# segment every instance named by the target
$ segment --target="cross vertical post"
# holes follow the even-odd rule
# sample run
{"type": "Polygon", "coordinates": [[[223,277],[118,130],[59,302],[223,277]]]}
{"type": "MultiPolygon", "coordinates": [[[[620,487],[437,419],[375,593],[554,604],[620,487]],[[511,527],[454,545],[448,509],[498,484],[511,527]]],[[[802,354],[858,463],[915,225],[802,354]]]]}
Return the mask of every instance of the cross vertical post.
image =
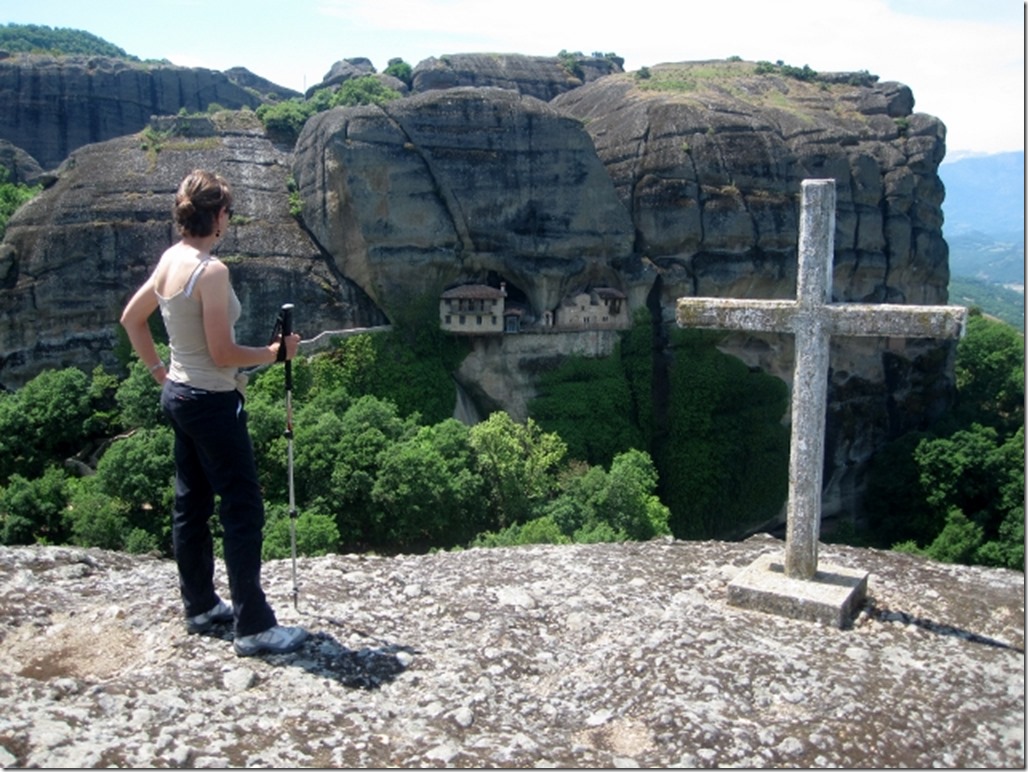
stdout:
{"type": "Polygon", "coordinates": [[[792,440],[790,447],[785,573],[794,578],[811,579],[816,572],[823,478],[824,438],[826,421],[830,339],[816,311],[831,300],[835,218],[835,185],[819,183],[804,183],[798,250],[798,256],[793,393],[791,401],[792,440]]]}

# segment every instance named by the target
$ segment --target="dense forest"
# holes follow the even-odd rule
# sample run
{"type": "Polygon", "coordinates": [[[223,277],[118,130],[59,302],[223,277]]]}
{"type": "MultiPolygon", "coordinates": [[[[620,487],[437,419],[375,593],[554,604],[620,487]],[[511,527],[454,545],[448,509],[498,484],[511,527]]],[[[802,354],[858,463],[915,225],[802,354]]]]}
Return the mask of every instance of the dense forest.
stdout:
{"type": "MultiPolygon", "coordinates": [[[[733,538],[780,507],[785,495],[788,438],[780,424],[786,398],[784,385],[717,351],[710,337],[678,330],[681,367],[672,368],[675,433],[667,435],[647,420],[649,385],[637,348],[651,333],[638,321],[613,358],[571,359],[548,377],[527,423],[516,423],[501,411],[470,427],[450,417],[454,401],[450,370],[462,344],[436,330],[338,339],[333,350],[295,360],[293,385],[297,543],[300,554],[369,550],[388,552],[545,542],[636,540],[671,534],[679,538],[733,538]]],[[[66,543],[122,550],[168,552],[173,439],[159,412],[157,385],[126,347],[123,375],[67,369],[43,372],[15,393],[0,394],[0,540],[7,544],[66,543]]],[[[975,312],[957,349],[957,404],[933,432],[906,435],[887,447],[873,465],[867,527],[834,537],[855,544],[898,548],[946,561],[1024,568],[1024,336],[975,312]]],[[[254,373],[247,391],[247,410],[267,502],[266,557],[288,555],[289,535],[284,368],[277,366],[254,373]]]]}

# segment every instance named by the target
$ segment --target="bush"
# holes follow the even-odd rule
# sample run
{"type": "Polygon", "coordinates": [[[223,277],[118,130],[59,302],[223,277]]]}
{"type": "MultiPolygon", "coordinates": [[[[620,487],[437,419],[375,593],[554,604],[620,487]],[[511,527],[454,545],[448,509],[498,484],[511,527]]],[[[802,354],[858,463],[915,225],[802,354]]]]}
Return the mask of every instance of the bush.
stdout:
{"type": "Polygon", "coordinates": [[[68,368],[61,370],[47,370],[37,375],[14,394],[0,393],[0,485],[15,473],[31,479],[41,475],[46,467],[76,454],[87,441],[86,427],[92,424],[94,409],[89,377],[78,369],[68,368]]]}
{"type": "Polygon", "coordinates": [[[94,547],[112,550],[124,550],[128,542],[130,533],[133,529],[129,516],[129,506],[120,499],[101,492],[96,484],[96,477],[91,477],[75,482],[66,515],[66,522],[70,534],[69,543],[84,547],[94,547]]]}
{"type": "MultiPolygon", "coordinates": [[[[314,557],[337,552],[340,546],[340,535],[333,518],[327,515],[304,511],[299,512],[292,528],[295,532],[297,555],[310,556],[314,557]]],[[[288,506],[279,504],[267,507],[262,554],[262,560],[283,559],[292,556],[292,535],[288,506]]]]}
{"type": "Polygon", "coordinates": [[[20,183],[14,184],[8,182],[10,174],[7,168],[0,165],[0,240],[3,239],[9,219],[20,207],[32,199],[42,190],[42,186],[28,186],[20,183]]]}
{"type": "Polygon", "coordinates": [[[55,467],[48,467],[39,478],[28,479],[18,474],[13,475],[6,486],[0,490],[0,535],[4,544],[31,544],[35,543],[54,544],[65,543],[68,533],[64,518],[64,511],[68,501],[68,479],[63,471],[55,467]]]}

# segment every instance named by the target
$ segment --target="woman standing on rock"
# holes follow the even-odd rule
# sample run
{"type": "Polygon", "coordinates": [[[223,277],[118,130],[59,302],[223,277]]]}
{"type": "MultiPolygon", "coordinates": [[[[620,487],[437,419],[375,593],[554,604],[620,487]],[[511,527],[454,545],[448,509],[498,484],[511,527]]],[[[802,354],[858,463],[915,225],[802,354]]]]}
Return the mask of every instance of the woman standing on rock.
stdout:
{"type": "MultiPolygon", "coordinates": [[[[225,265],[210,253],[225,231],[232,213],[232,194],[226,180],[215,174],[197,169],[181,182],[172,211],[182,239],[165,251],[153,273],[126,305],[120,320],[138,356],[162,386],[161,406],[175,434],[174,454],[176,470],[172,538],[188,632],[202,632],[219,622],[235,621],[234,649],[239,656],[290,652],[300,647],[308,634],[302,627],[280,627],[260,585],[262,534],[264,508],[241,393],[246,380],[237,368],[274,363],[279,357],[280,341],[259,348],[236,344],[233,327],[242,311],[225,265]],[[219,515],[224,531],[224,558],[233,605],[229,607],[216,594],[213,583],[214,555],[209,520],[213,513],[215,493],[221,497],[219,515]],[[169,336],[171,360],[167,370],[158,356],[147,320],[159,306],[169,336]]],[[[285,337],[286,357],[294,357],[301,337],[295,334],[285,337]]]]}

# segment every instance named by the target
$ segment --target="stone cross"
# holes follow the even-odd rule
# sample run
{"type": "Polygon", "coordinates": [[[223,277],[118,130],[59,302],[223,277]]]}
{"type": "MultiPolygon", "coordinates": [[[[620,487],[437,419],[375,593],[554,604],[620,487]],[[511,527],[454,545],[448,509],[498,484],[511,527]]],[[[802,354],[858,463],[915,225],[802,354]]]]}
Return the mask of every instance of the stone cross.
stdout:
{"type": "Polygon", "coordinates": [[[962,336],[967,309],[961,307],[831,302],[835,220],[835,180],[805,180],[802,184],[802,202],[799,240],[796,300],[749,300],[714,298],[679,298],[677,305],[678,326],[745,331],[792,333],[795,337],[795,358],[791,405],[791,429],[785,560],[785,575],[793,579],[812,580],[817,570],[820,523],[830,341],[832,335],[953,338],[962,336]]]}

